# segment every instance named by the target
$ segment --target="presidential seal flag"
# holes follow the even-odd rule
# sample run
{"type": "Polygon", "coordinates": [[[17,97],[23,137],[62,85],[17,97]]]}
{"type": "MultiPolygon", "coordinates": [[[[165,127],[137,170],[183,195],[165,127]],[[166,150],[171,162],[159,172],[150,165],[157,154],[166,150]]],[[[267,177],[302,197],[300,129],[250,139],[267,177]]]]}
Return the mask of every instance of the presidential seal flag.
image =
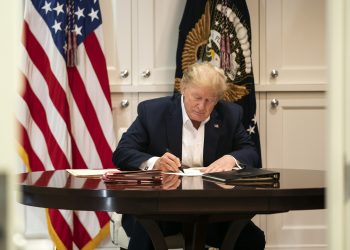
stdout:
{"type": "Polygon", "coordinates": [[[179,36],[176,59],[176,67],[174,92],[180,91],[180,81],[184,71],[186,70],[188,66],[196,62],[207,61],[218,67],[223,69],[227,78],[228,89],[225,94],[224,100],[235,102],[241,105],[244,111],[243,124],[254,142],[260,155],[260,142],[256,116],[256,104],[254,80],[252,64],[251,33],[250,18],[248,9],[245,0],[187,0],[183,16],[179,28],[179,36]]]}
{"type": "MultiPolygon", "coordinates": [[[[28,171],[39,171],[65,169],[88,169],[115,168],[112,163],[112,151],[115,147],[115,139],[111,109],[111,101],[105,56],[103,50],[102,17],[98,0],[26,0],[23,27],[23,36],[20,48],[24,54],[20,70],[23,80],[23,87],[18,99],[19,112],[16,117],[18,121],[20,133],[19,148],[21,158],[28,171]]],[[[94,249],[109,232],[109,214],[105,212],[94,212],[47,209],[47,220],[49,233],[57,249],[94,249]]]]}

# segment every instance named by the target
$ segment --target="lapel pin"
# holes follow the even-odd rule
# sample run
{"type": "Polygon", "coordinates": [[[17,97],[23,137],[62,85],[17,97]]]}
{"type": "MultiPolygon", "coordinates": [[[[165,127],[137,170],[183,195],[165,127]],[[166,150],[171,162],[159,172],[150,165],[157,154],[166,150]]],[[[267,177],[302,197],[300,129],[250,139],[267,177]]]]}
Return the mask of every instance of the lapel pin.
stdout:
{"type": "Polygon", "coordinates": [[[214,124],[215,129],[216,128],[219,128],[219,124],[214,124]]]}

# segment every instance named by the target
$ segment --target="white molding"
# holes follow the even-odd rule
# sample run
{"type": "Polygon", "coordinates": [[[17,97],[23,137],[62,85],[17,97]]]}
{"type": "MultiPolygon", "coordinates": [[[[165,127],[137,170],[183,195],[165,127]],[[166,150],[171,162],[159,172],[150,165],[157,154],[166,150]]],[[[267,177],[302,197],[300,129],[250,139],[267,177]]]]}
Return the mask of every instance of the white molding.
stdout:
{"type": "Polygon", "coordinates": [[[34,239],[30,238],[32,239],[25,239],[25,248],[24,246],[23,250],[54,250],[54,246],[53,242],[49,239],[34,239]]]}
{"type": "Polygon", "coordinates": [[[277,85],[279,84],[273,85],[261,85],[257,84],[259,85],[255,85],[255,88],[256,92],[274,92],[278,91],[293,92],[316,92],[320,91],[325,92],[327,89],[327,84],[289,84],[277,85]]]}
{"type": "MultiPolygon", "coordinates": [[[[255,84],[255,92],[326,92],[328,87],[327,88],[328,84],[294,84],[272,85],[265,85],[255,84]]],[[[132,85],[120,85],[114,84],[110,86],[111,93],[151,93],[149,92],[155,93],[166,92],[173,93],[173,84],[151,85],[140,85],[136,86],[132,85]]]]}

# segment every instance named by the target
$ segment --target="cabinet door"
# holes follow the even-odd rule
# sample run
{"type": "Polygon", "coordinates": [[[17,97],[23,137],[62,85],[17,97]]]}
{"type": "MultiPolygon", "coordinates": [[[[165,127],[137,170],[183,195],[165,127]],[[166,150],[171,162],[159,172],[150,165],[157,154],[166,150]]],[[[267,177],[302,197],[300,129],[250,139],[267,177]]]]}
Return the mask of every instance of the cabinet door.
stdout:
{"type": "Polygon", "coordinates": [[[276,84],[324,84],[326,81],[325,40],[326,42],[325,31],[325,0],[266,0],[266,59],[265,82],[276,84]]]}
{"type": "MultiPolygon", "coordinates": [[[[325,118],[326,114],[324,93],[320,92],[316,93],[267,93],[267,130],[266,140],[267,168],[314,169],[325,170],[325,149],[326,135],[325,118]]],[[[310,211],[296,211],[285,213],[266,216],[266,235],[268,243],[266,249],[326,249],[326,233],[325,210],[314,210],[310,211]]],[[[308,180],[299,180],[302,182],[308,180]]]]}
{"type": "Polygon", "coordinates": [[[133,40],[137,41],[135,49],[137,60],[134,65],[135,69],[133,75],[139,84],[173,84],[174,82],[176,63],[176,53],[180,20],[181,20],[186,2],[185,0],[137,0],[136,15],[132,18],[137,27],[133,26],[137,32],[133,32],[133,40]]]}
{"type": "Polygon", "coordinates": [[[138,94],[136,93],[113,93],[111,97],[112,97],[112,110],[115,135],[116,133],[117,143],[118,143],[123,132],[129,127],[136,117],[137,111],[138,98],[138,94]]]}
{"type": "Polygon", "coordinates": [[[131,21],[132,13],[132,1],[128,0],[115,0],[111,1],[100,1],[102,15],[103,15],[104,50],[107,62],[107,66],[110,83],[112,85],[131,85],[132,81],[132,74],[131,76],[132,68],[132,39],[131,41],[132,33],[132,25],[131,21]]]}
{"type": "Polygon", "coordinates": [[[326,130],[325,123],[326,109],[324,93],[320,92],[314,93],[297,92],[291,93],[277,93],[267,93],[267,120],[266,137],[267,167],[272,168],[288,168],[313,169],[326,170],[325,161],[326,130]]]}

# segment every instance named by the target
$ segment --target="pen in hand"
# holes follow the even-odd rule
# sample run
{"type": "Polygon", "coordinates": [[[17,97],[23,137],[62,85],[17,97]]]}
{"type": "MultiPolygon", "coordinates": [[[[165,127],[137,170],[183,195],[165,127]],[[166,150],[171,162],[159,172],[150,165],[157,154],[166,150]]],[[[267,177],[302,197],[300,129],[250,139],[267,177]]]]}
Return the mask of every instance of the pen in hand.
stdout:
{"type": "MultiPolygon", "coordinates": [[[[179,168],[178,166],[178,170],[183,173],[184,173],[183,167],[182,164],[179,168]]],[[[171,153],[169,154],[174,154],[167,148],[166,147],[166,152],[171,153]]],[[[176,157],[175,154],[174,156],[176,157]]]]}

